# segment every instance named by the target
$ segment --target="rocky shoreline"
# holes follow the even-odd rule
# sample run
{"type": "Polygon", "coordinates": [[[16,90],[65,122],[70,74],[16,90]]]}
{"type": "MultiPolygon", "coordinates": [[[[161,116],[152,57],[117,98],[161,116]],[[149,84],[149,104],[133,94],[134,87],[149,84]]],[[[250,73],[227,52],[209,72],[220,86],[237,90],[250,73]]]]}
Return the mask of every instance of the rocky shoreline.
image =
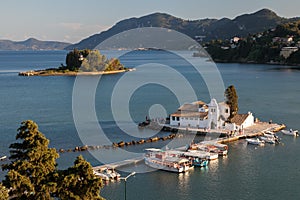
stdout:
{"type": "Polygon", "coordinates": [[[79,76],[83,75],[90,76],[96,75],[113,74],[122,73],[130,71],[135,71],[135,68],[131,68],[133,69],[127,69],[110,71],[106,71],[90,72],[82,72],[68,71],[52,70],[54,69],[44,70],[37,70],[33,71],[33,70],[23,72],[19,72],[18,76],[79,76]]]}

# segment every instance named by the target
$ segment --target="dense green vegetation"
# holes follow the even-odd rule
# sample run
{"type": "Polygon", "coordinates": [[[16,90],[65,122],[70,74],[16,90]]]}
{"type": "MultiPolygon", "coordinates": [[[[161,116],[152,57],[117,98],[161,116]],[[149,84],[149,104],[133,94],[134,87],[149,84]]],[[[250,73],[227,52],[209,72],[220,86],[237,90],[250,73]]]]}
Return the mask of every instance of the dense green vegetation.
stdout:
{"type": "Polygon", "coordinates": [[[291,64],[300,64],[300,55],[299,51],[293,53],[287,58],[280,56],[280,52],[283,47],[294,47],[299,46],[300,36],[300,21],[296,21],[288,23],[279,25],[274,29],[271,29],[267,31],[260,33],[250,35],[246,38],[242,38],[238,41],[228,40],[214,40],[210,42],[205,44],[208,52],[211,56],[214,61],[219,62],[259,63],[268,63],[291,64]],[[292,37],[291,41],[287,40],[292,37]]]}
{"type": "Polygon", "coordinates": [[[3,182],[4,187],[0,186],[0,195],[2,192],[0,199],[6,199],[7,190],[4,188],[10,188],[8,193],[10,199],[43,200],[51,199],[54,197],[60,199],[71,199],[75,200],[86,199],[94,199],[96,200],[103,199],[100,195],[100,190],[102,186],[102,181],[94,175],[91,165],[80,156],[75,160],[74,165],[66,170],[58,170],[56,160],[59,156],[54,148],[48,148],[49,141],[38,129],[37,124],[32,121],[29,120],[22,122],[15,140],[19,140],[22,142],[17,142],[10,145],[10,163],[2,166],[3,170],[9,170],[3,182]]]}
{"type": "Polygon", "coordinates": [[[231,120],[238,112],[238,97],[235,87],[232,85],[228,87],[225,91],[226,103],[229,105],[230,109],[230,115],[229,120],[231,120]]]}
{"type": "Polygon", "coordinates": [[[64,70],[75,71],[91,72],[100,71],[108,71],[121,70],[125,69],[118,59],[114,58],[110,59],[108,59],[97,50],[88,50],[90,49],[81,50],[73,49],[75,50],[69,52],[66,57],[66,66],[62,66],[60,69],[64,70]]]}

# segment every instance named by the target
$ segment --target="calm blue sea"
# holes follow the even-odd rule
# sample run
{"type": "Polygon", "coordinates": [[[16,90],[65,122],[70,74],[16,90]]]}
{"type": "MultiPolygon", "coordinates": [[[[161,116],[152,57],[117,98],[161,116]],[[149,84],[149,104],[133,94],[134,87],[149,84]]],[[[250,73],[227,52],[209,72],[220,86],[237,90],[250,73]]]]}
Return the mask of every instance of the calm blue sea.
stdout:
{"type": "MultiPolygon", "coordinates": [[[[282,145],[259,147],[248,146],[243,140],[230,144],[230,151],[228,157],[222,158],[215,162],[211,162],[207,169],[196,169],[184,174],[178,174],[159,171],[148,173],[139,173],[127,180],[127,199],[185,199],[237,199],[298,199],[300,195],[299,185],[300,177],[300,139],[286,136],[279,134],[282,139],[282,145]]],[[[49,138],[51,147],[67,149],[82,145],[73,120],[72,103],[72,95],[75,77],[18,77],[18,71],[56,67],[65,62],[66,51],[0,51],[0,156],[9,154],[9,144],[15,142],[16,131],[22,120],[31,119],[37,122],[41,131],[49,138]]],[[[236,88],[239,98],[240,113],[252,111],[256,117],[263,121],[271,121],[286,124],[289,128],[300,129],[299,121],[300,117],[300,70],[286,66],[231,64],[218,64],[217,66],[226,87],[233,84],[236,88]]],[[[137,72],[142,65],[154,63],[171,66],[190,83],[198,98],[207,102],[210,98],[207,87],[201,76],[181,58],[173,54],[161,52],[142,52],[130,52],[120,58],[122,63],[127,67],[136,67],[137,71],[130,75],[132,79],[127,80],[128,88],[124,85],[116,96],[113,92],[116,86],[120,86],[124,74],[102,76],[95,90],[95,110],[101,127],[111,142],[136,139],[139,135],[128,135],[116,125],[111,107],[111,99],[125,97],[128,92],[141,78],[137,72]]],[[[167,114],[176,110],[180,103],[176,98],[178,94],[164,86],[160,86],[154,81],[136,89],[129,99],[128,104],[131,118],[135,122],[143,121],[149,110],[160,107],[154,104],[162,104],[167,114]]],[[[124,199],[124,182],[114,182],[106,185],[101,192],[106,199],[124,199]]],[[[190,98],[184,95],[184,87],[174,76],[166,74],[162,77],[162,72],[149,69],[149,73],[141,79],[147,80],[152,77],[172,82],[174,87],[179,90],[187,102],[190,98]]],[[[60,169],[71,166],[74,159],[80,153],[66,153],[61,155],[58,161],[60,169]]],[[[145,147],[166,145],[167,141],[138,147],[125,147],[128,152],[141,152],[145,147]]],[[[85,158],[95,166],[100,162],[87,152],[81,152],[85,158]]],[[[137,132],[142,137],[154,134],[150,131],[145,131],[132,130],[137,132]]],[[[116,111],[122,116],[126,111],[123,104],[116,111]]],[[[118,52],[104,52],[109,56],[115,56],[118,52]]],[[[125,127],[129,122],[124,119],[120,121],[125,127]]],[[[89,101],[88,96],[83,96],[81,101],[89,101]]],[[[2,179],[6,172],[0,171],[0,176],[2,179]]],[[[141,166],[126,169],[132,171],[141,166]]],[[[202,65],[208,64],[202,59],[202,65]]]]}

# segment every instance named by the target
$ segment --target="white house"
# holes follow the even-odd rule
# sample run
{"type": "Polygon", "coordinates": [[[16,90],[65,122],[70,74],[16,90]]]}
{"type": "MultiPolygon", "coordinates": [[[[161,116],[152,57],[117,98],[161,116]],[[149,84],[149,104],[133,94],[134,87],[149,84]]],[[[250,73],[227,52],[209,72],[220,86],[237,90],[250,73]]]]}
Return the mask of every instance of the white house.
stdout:
{"type": "Polygon", "coordinates": [[[244,115],[240,114],[235,116],[235,122],[231,123],[227,122],[230,115],[230,109],[229,105],[224,102],[218,103],[215,99],[211,99],[209,104],[199,101],[191,103],[187,103],[178,108],[178,110],[170,115],[170,125],[173,126],[189,127],[193,128],[212,129],[238,130],[240,128],[245,128],[254,124],[254,118],[251,112],[244,115]]]}
{"type": "Polygon", "coordinates": [[[246,113],[248,114],[238,114],[234,116],[231,120],[231,123],[235,125],[235,130],[243,130],[245,128],[252,126],[254,123],[254,117],[252,113],[250,112],[246,113]]]}
{"type": "Polygon", "coordinates": [[[286,59],[294,52],[298,51],[298,47],[283,47],[280,52],[280,56],[282,56],[286,59]]]}

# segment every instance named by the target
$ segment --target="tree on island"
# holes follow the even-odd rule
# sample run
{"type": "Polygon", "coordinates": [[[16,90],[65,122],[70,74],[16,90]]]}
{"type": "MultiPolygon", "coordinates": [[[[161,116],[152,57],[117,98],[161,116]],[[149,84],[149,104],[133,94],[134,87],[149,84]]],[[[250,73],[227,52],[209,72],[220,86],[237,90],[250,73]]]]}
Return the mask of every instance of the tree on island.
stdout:
{"type": "Polygon", "coordinates": [[[230,115],[229,120],[231,120],[238,112],[238,98],[236,90],[234,86],[232,85],[228,87],[225,91],[226,103],[229,105],[230,109],[230,115]]]}
{"type": "Polygon", "coordinates": [[[66,57],[66,69],[73,71],[93,72],[98,71],[106,71],[123,70],[124,66],[120,63],[119,59],[114,58],[110,59],[108,59],[97,50],[90,50],[86,49],[84,50],[80,50],[74,49],[74,50],[68,53],[66,57]]]}
{"type": "Polygon", "coordinates": [[[26,199],[33,200],[37,199],[46,200],[51,199],[52,196],[60,199],[85,199],[85,197],[94,197],[88,199],[101,199],[100,194],[100,189],[102,186],[102,181],[94,175],[90,164],[81,157],[77,158],[74,166],[66,170],[57,170],[57,165],[56,160],[59,156],[54,148],[48,148],[49,140],[39,131],[36,123],[30,120],[22,122],[15,140],[22,140],[22,142],[14,143],[10,145],[10,158],[11,162],[2,166],[3,170],[8,170],[8,173],[3,181],[3,185],[7,188],[9,188],[9,195],[10,199],[26,199]],[[75,189],[71,185],[75,183],[77,192],[75,196],[66,196],[59,191],[71,191],[75,189]],[[75,177],[72,181],[72,183],[62,184],[67,177],[75,177]],[[71,170],[74,168],[78,170],[71,170]]]}

